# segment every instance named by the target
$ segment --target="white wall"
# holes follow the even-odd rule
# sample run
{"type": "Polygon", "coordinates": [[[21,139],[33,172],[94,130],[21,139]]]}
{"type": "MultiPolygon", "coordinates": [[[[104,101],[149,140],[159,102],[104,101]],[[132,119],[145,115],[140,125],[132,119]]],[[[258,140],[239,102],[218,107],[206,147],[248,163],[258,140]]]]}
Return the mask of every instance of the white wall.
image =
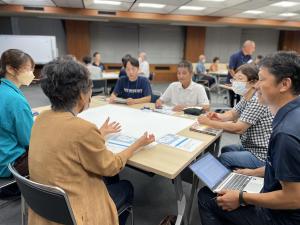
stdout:
{"type": "Polygon", "coordinates": [[[251,39],[249,40],[254,40],[256,44],[256,50],[255,55],[256,55],[260,54],[264,56],[271,53],[275,52],[278,48],[279,34],[279,30],[271,29],[262,29],[264,28],[258,29],[251,29],[247,28],[249,29],[244,29],[242,30],[241,39],[241,43],[242,43],[246,40],[251,39]]]}
{"type": "Polygon", "coordinates": [[[206,29],[205,46],[205,54],[207,58],[207,62],[211,62],[214,57],[219,57],[221,62],[223,63],[227,63],[230,56],[233,52],[237,51],[240,47],[241,31],[242,33],[241,28],[229,28],[209,27],[206,29]]]}
{"type": "Polygon", "coordinates": [[[150,63],[163,64],[171,63],[176,64],[183,59],[184,45],[184,32],[183,28],[178,26],[156,25],[141,25],[139,31],[139,37],[140,42],[139,51],[145,51],[150,63]]]}
{"type": "Polygon", "coordinates": [[[116,63],[120,63],[122,58],[125,54],[129,54],[136,55],[138,51],[138,29],[137,25],[133,24],[102,23],[100,22],[91,22],[90,26],[91,38],[91,53],[97,51],[101,53],[102,59],[103,62],[116,63]]]}
{"type": "Polygon", "coordinates": [[[262,28],[263,29],[249,28],[220,28],[208,27],[206,31],[206,35],[205,54],[207,57],[207,61],[211,62],[214,56],[219,56],[222,63],[228,63],[229,59],[232,54],[240,49],[242,44],[246,40],[251,40],[255,41],[256,45],[256,51],[253,56],[260,54],[264,56],[270,53],[277,51],[277,49],[279,38],[279,30],[262,28]]]}
{"type": "Polygon", "coordinates": [[[113,23],[91,22],[90,28],[91,36],[91,53],[98,51],[101,53],[103,62],[116,63],[121,62],[121,58],[126,54],[131,54],[136,57],[141,50],[146,52],[149,63],[175,64],[179,62],[183,56],[184,36],[183,27],[162,25],[144,25],[121,23],[113,23]]]}

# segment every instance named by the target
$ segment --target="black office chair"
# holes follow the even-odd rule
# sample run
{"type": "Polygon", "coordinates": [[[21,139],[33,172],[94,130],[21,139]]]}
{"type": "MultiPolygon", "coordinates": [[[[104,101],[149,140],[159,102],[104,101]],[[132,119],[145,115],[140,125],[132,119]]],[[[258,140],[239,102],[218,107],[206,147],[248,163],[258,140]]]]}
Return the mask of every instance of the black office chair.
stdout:
{"type": "Polygon", "coordinates": [[[200,81],[195,82],[202,85],[208,88],[209,88],[209,82],[206,80],[198,80],[200,81]]]}
{"type": "Polygon", "coordinates": [[[0,199],[2,199],[5,201],[1,201],[0,208],[0,209],[4,207],[12,201],[16,200],[20,198],[20,192],[18,188],[15,179],[12,177],[8,177],[10,178],[0,178],[0,199]]]}
{"type": "Polygon", "coordinates": [[[151,103],[155,103],[160,97],[162,94],[160,91],[154,91],[156,90],[152,91],[151,98],[151,103]]]}
{"type": "MultiPolygon", "coordinates": [[[[24,225],[26,216],[25,213],[25,207],[24,203],[26,202],[33,211],[42,217],[46,219],[54,222],[63,224],[68,225],[76,225],[76,221],[71,207],[69,202],[68,197],[64,190],[58,187],[40,184],[32,181],[20,175],[10,163],[8,167],[13,175],[21,192],[22,196],[22,204],[21,208],[22,214],[22,225],[24,225]]],[[[128,204],[122,206],[118,211],[118,215],[120,215],[126,211],[128,211],[131,215],[131,224],[134,225],[133,209],[132,205],[128,204]]]]}
{"type": "Polygon", "coordinates": [[[105,83],[108,81],[104,80],[92,80],[93,85],[92,92],[92,96],[96,96],[97,95],[105,92],[106,91],[105,88],[107,84],[105,83]]]}
{"type": "MultiPolygon", "coordinates": [[[[76,225],[76,221],[72,210],[66,193],[60,188],[47,185],[40,184],[32,181],[20,175],[10,163],[8,168],[13,175],[21,192],[22,196],[31,209],[36,213],[42,217],[48,220],[58,223],[69,225],[76,225]]],[[[25,213],[24,207],[22,207],[22,221],[24,222],[25,213]]]]}
{"type": "Polygon", "coordinates": [[[13,177],[10,177],[6,178],[0,178],[0,191],[2,191],[6,189],[7,188],[8,188],[16,183],[15,179],[13,177]]]}
{"type": "Polygon", "coordinates": [[[203,87],[205,87],[205,91],[209,101],[211,101],[211,97],[210,88],[209,88],[205,86],[203,87]]]}
{"type": "Polygon", "coordinates": [[[154,79],[155,73],[154,72],[150,72],[149,76],[149,80],[152,81],[154,79]]]}
{"type": "Polygon", "coordinates": [[[15,179],[13,177],[10,177],[6,178],[0,178],[0,189],[7,187],[10,185],[15,183],[15,179]]]}

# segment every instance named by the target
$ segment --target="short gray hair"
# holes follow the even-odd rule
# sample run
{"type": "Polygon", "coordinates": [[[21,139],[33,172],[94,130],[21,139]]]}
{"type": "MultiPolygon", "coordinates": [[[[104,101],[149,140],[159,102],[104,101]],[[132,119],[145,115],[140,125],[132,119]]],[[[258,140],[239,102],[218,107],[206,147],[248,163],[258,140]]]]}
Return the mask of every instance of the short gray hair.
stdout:
{"type": "Polygon", "coordinates": [[[193,66],[191,62],[187,60],[185,60],[181,61],[178,65],[177,68],[187,68],[190,73],[193,73],[193,66]]]}

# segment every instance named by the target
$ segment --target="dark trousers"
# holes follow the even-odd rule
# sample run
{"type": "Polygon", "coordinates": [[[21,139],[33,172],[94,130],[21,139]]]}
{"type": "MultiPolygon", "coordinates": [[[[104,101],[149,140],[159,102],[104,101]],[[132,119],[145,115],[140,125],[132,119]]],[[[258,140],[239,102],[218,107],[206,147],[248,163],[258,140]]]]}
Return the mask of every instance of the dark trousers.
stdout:
{"type": "Polygon", "coordinates": [[[215,79],[213,77],[207,76],[204,75],[201,79],[202,80],[209,82],[208,83],[208,87],[210,87],[215,83],[215,79]]]}
{"type": "Polygon", "coordinates": [[[19,174],[23,176],[27,176],[29,174],[28,165],[28,152],[27,150],[24,154],[17,159],[16,160],[14,163],[14,167],[18,172],[19,174]]]}
{"type": "MultiPolygon", "coordinates": [[[[27,176],[29,174],[28,167],[28,151],[25,152],[25,153],[18,158],[17,158],[13,164],[14,168],[18,171],[19,174],[23,176],[27,176]]],[[[0,190],[0,198],[4,198],[21,195],[18,187],[16,183],[14,183],[10,185],[5,187],[0,190]]]]}
{"type": "Polygon", "coordinates": [[[213,198],[217,195],[210,191],[206,186],[199,191],[198,196],[198,204],[202,225],[295,225],[299,223],[299,221],[292,222],[291,220],[287,221],[287,218],[283,218],[278,217],[274,218],[267,210],[259,207],[251,206],[240,207],[237,209],[229,212],[221,209],[213,198]]]}
{"type": "Polygon", "coordinates": [[[235,103],[234,105],[235,102],[234,102],[236,98],[236,105],[240,100],[241,99],[240,95],[235,94],[232,90],[229,90],[229,97],[230,103],[230,107],[234,107],[235,103]]]}
{"type": "Polygon", "coordinates": [[[228,146],[224,146],[221,150],[221,154],[219,158],[220,162],[225,166],[230,169],[239,168],[247,168],[254,169],[265,166],[265,162],[256,157],[256,156],[249,151],[245,150],[242,145],[226,145],[228,146]]]}
{"type": "Polygon", "coordinates": [[[197,83],[197,82],[201,82],[202,81],[207,82],[208,87],[210,87],[215,83],[215,79],[213,77],[205,75],[206,74],[195,74],[193,77],[193,81],[197,83]]]}
{"type": "MultiPolygon", "coordinates": [[[[134,189],[132,185],[129,181],[125,180],[120,180],[120,181],[113,183],[115,182],[109,182],[109,184],[106,183],[107,188],[110,195],[115,204],[117,209],[120,209],[123,205],[127,204],[131,204],[132,206],[134,194],[134,189]]],[[[126,211],[119,215],[119,224],[121,225],[125,225],[127,219],[130,213],[126,211]]]]}

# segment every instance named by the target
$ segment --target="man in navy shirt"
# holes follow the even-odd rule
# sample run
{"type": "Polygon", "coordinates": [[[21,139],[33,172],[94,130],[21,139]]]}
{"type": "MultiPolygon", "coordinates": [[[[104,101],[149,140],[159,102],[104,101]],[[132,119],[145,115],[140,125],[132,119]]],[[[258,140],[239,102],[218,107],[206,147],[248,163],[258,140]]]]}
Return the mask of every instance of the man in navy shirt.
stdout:
{"type": "Polygon", "coordinates": [[[257,87],[257,93],[261,103],[269,106],[272,113],[275,115],[273,123],[273,131],[270,138],[269,148],[267,153],[266,166],[256,169],[246,169],[236,170],[240,173],[253,176],[264,176],[264,186],[262,192],[258,194],[228,190],[224,190],[219,193],[216,201],[211,201],[215,195],[206,188],[201,189],[198,195],[199,210],[201,215],[202,225],[207,225],[211,224],[218,225],[224,224],[239,225],[293,225],[300,224],[300,119],[300,55],[294,52],[280,52],[266,57],[262,60],[257,87]]]}
{"type": "Polygon", "coordinates": [[[94,61],[92,65],[100,68],[100,69],[102,73],[105,69],[105,66],[104,65],[101,61],[101,54],[99,52],[95,52],[93,55],[94,59],[94,61]]]}
{"type": "MultiPolygon", "coordinates": [[[[252,61],[252,54],[254,53],[255,49],[255,42],[250,40],[246,40],[248,41],[245,41],[242,47],[242,49],[232,55],[231,55],[229,63],[229,70],[227,78],[227,83],[231,83],[230,80],[233,79],[236,69],[242,65],[247,63],[251,63],[252,61]]],[[[235,94],[233,91],[229,91],[230,102],[230,106],[233,107],[234,105],[234,99],[238,99],[237,100],[238,103],[240,99],[240,96],[235,94]]]]}
{"type": "Polygon", "coordinates": [[[126,99],[126,103],[129,105],[142,103],[146,103],[151,101],[151,96],[152,92],[149,80],[147,78],[140,76],[138,76],[139,66],[139,61],[133,57],[129,57],[126,66],[126,72],[127,76],[119,78],[112,94],[110,98],[110,103],[112,103],[116,102],[117,97],[121,98],[126,99]]]}

